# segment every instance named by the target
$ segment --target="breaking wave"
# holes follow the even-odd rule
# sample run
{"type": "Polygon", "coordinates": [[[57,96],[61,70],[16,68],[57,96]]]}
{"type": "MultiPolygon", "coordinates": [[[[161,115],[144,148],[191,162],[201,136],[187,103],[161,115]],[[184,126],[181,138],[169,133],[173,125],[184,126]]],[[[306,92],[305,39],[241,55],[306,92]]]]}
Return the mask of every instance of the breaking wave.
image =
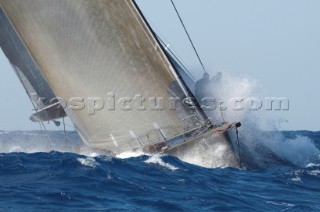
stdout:
{"type": "Polygon", "coordinates": [[[168,169],[174,171],[178,170],[178,168],[165,162],[162,160],[162,156],[160,155],[154,155],[152,156],[148,159],[145,161],[145,163],[150,164],[154,164],[159,165],[168,169]]]}

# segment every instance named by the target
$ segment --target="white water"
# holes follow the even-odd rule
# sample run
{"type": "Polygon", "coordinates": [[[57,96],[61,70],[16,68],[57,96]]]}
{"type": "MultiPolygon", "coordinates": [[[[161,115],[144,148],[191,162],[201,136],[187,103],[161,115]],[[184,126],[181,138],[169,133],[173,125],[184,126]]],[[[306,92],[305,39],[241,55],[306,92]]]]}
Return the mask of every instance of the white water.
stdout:
{"type": "Polygon", "coordinates": [[[93,168],[97,168],[95,167],[99,165],[99,164],[95,159],[91,157],[86,157],[88,158],[79,158],[77,159],[81,165],[93,168]]]}
{"type": "Polygon", "coordinates": [[[139,157],[143,155],[145,155],[145,153],[141,151],[127,151],[125,152],[124,152],[120,154],[116,155],[116,157],[122,159],[126,159],[130,158],[139,157]]]}
{"type": "Polygon", "coordinates": [[[178,168],[168,163],[166,163],[162,160],[161,156],[162,157],[161,155],[154,155],[152,156],[144,162],[150,164],[156,164],[166,168],[170,170],[174,171],[178,170],[178,168]]]}

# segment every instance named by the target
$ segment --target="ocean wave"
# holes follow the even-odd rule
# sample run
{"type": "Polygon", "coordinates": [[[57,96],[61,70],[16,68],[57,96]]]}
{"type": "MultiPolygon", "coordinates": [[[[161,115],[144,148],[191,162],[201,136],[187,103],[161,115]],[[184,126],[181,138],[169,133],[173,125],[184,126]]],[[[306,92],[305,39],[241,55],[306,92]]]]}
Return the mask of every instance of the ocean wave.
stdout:
{"type": "Polygon", "coordinates": [[[294,209],[307,209],[313,211],[318,211],[320,207],[317,197],[320,188],[318,183],[319,179],[319,167],[302,168],[286,167],[266,170],[248,171],[229,168],[221,169],[209,169],[185,163],[172,156],[143,156],[124,159],[102,156],[88,157],[70,153],[51,152],[34,154],[18,153],[11,153],[1,154],[0,167],[0,190],[1,194],[0,208],[11,208],[33,210],[37,209],[58,210],[90,210],[97,209],[157,211],[161,210],[172,211],[193,211],[201,209],[210,211],[215,210],[230,211],[234,210],[249,211],[258,208],[262,211],[294,209]]]}

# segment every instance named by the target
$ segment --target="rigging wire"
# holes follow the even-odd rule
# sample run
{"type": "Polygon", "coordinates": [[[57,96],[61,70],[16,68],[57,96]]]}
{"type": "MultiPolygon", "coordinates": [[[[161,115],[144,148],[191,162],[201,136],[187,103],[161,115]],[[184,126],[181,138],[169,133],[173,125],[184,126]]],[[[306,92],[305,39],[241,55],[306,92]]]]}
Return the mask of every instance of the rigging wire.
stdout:
{"type": "Polygon", "coordinates": [[[40,127],[41,125],[42,127],[43,128],[45,133],[47,136],[52,149],[54,149],[53,143],[51,138],[42,120],[38,123],[40,123],[40,127]]]}
{"type": "Polygon", "coordinates": [[[207,72],[201,59],[195,46],[187,29],[183,21],[175,4],[173,0],[171,0],[171,2],[173,6],[180,21],[185,31],[192,46],[194,50],[196,55],[197,55],[199,61],[202,67],[204,72],[207,73],[207,72]]]}
{"type": "MultiPolygon", "coordinates": [[[[44,130],[46,132],[46,129],[42,121],[37,122],[39,123],[40,130],[43,134],[44,130]]],[[[47,138],[48,136],[49,143],[51,147],[52,150],[53,148],[53,146],[50,136],[46,133],[47,138]]],[[[46,147],[45,146],[47,153],[48,151],[49,153],[50,149],[47,144],[46,147]]],[[[40,121],[40,117],[39,114],[35,115],[37,116],[40,121]]],[[[37,113],[36,107],[37,106],[34,106],[34,109],[37,113]]],[[[19,75],[18,76],[19,78],[19,75]]]]}

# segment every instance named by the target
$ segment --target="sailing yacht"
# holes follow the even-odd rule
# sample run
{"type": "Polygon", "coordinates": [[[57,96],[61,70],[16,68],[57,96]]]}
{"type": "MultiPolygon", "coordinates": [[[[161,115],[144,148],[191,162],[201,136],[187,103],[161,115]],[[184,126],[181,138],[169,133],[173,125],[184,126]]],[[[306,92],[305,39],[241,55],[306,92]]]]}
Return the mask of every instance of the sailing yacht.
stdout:
{"type": "Polygon", "coordinates": [[[202,109],[190,88],[190,77],[171,53],[166,50],[146,20],[135,1],[131,0],[54,0],[47,1],[30,0],[0,0],[0,45],[29,96],[36,112],[29,118],[34,122],[55,121],[68,115],[84,143],[90,147],[117,154],[127,151],[144,151],[150,153],[162,153],[174,155],[185,161],[207,167],[213,167],[216,160],[226,159],[226,166],[238,167],[239,163],[229,133],[234,133],[239,123],[215,123],[202,109]],[[217,144],[223,153],[216,154],[217,144]]]}

